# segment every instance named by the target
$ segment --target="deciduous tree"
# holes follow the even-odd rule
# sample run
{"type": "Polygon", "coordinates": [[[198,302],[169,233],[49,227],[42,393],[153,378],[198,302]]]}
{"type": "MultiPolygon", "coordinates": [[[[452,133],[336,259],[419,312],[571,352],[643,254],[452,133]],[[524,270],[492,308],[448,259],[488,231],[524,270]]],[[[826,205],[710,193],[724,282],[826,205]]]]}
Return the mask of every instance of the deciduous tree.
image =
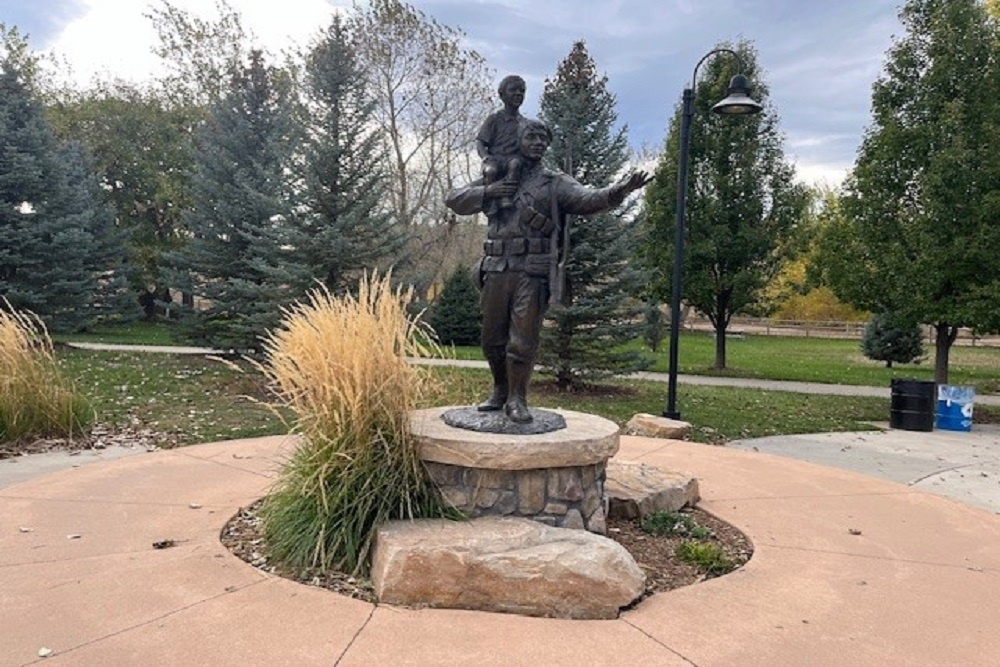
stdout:
{"type": "Polygon", "coordinates": [[[873,120],[864,138],[843,199],[844,215],[824,242],[826,277],[841,298],[872,312],[893,311],[902,322],[932,324],[935,331],[935,381],[947,383],[950,348],[960,327],[972,327],[981,331],[1000,331],[1000,191],[1000,57],[997,26],[977,0],[910,0],[899,13],[905,31],[888,52],[884,73],[873,85],[873,120]]]}
{"type": "Polygon", "coordinates": [[[405,227],[417,227],[408,244],[403,272],[422,292],[434,282],[442,282],[455,265],[453,244],[465,235],[453,233],[453,228],[462,224],[443,204],[449,190],[479,177],[480,161],[472,145],[481,122],[497,102],[492,75],[481,55],[463,45],[463,34],[457,29],[441,24],[409,4],[396,0],[374,0],[355,6],[346,23],[357,58],[358,68],[364,73],[370,97],[375,101],[371,117],[378,125],[388,159],[388,200],[394,219],[405,227]]]}
{"type": "MultiPolygon", "coordinates": [[[[779,121],[752,44],[745,41],[735,45],[720,45],[740,52],[744,66],[743,73],[754,85],[754,97],[765,106],[761,114],[734,118],[712,114],[709,108],[726,96],[728,84],[738,67],[732,58],[715,57],[705,63],[695,89],[695,111],[690,134],[689,190],[687,199],[682,298],[711,321],[716,335],[715,368],[726,368],[726,331],[734,314],[758,314],[763,306],[763,291],[782,267],[782,248],[790,229],[800,218],[808,201],[804,187],[794,182],[794,166],[784,157],[779,121]]],[[[643,253],[653,273],[652,292],[661,299],[668,300],[671,290],[675,228],[681,107],[677,107],[654,180],[646,189],[646,241],[643,253]]]]}

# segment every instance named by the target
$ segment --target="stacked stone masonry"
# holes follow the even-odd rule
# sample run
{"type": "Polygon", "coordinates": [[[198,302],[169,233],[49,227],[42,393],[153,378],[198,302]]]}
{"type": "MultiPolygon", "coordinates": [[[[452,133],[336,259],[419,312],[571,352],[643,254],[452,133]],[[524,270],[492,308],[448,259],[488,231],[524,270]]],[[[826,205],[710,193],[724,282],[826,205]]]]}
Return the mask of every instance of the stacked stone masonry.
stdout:
{"type": "Polygon", "coordinates": [[[441,490],[446,500],[469,517],[494,516],[508,516],[529,518],[551,526],[575,529],[584,529],[602,535],[606,534],[607,501],[604,492],[606,466],[604,462],[591,465],[521,470],[500,470],[468,467],[425,461],[430,477],[441,490]]]}

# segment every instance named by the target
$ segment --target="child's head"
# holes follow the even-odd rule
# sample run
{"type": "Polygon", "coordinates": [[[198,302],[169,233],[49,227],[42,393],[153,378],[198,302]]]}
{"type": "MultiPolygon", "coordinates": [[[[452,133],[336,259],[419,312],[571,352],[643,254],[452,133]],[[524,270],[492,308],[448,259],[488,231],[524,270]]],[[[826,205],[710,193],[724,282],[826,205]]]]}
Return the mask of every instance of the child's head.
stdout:
{"type": "Polygon", "coordinates": [[[508,75],[502,79],[498,87],[499,96],[505,104],[512,104],[518,107],[523,100],[526,89],[526,84],[523,78],[517,75],[508,75]]]}

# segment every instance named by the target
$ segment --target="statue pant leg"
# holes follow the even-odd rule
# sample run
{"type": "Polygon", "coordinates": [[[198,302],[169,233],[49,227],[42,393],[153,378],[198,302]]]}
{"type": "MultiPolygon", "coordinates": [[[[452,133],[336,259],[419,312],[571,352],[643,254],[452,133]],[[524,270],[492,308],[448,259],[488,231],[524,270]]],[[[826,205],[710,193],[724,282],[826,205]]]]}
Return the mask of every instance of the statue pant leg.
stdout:
{"type": "Polygon", "coordinates": [[[544,278],[530,276],[522,272],[516,272],[517,279],[512,297],[509,336],[507,348],[507,371],[509,386],[509,392],[505,410],[510,420],[518,422],[527,422],[532,420],[527,407],[527,391],[539,343],[541,327],[547,303],[547,286],[544,278]]]}
{"type": "Polygon", "coordinates": [[[481,297],[481,310],[483,318],[482,333],[482,348],[493,377],[493,389],[491,395],[476,408],[481,411],[497,411],[503,409],[508,397],[508,378],[506,356],[510,325],[510,302],[511,282],[507,273],[495,272],[486,272],[481,297]]]}

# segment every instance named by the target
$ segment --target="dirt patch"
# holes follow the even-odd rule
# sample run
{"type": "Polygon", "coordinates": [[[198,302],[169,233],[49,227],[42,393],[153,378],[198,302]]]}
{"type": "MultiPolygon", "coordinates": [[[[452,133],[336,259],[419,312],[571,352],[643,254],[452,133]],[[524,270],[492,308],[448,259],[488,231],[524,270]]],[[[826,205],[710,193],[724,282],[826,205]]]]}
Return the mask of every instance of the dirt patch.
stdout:
{"type": "Polygon", "coordinates": [[[138,447],[151,451],[162,448],[170,448],[176,446],[181,440],[180,434],[161,432],[142,427],[118,427],[106,424],[96,424],[88,433],[69,438],[34,438],[27,440],[0,443],[0,460],[20,456],[57,451],[75,451],[98,450],[113,446],[138,447]]]}
{"type": "MultiPolygon", "coordinates": [[[[255,567],[272,574],[372,603],[377,602],[371,582],[341,572],[304,568],[290,568],[270,561],[259,515],[260,501],[240,510],[224,527],[221,534],[221,541],[235,555],[255,567]]],[[[626,548],[646,574],[646,588],[641,600],[651,595],[698,583],[712,577],[694,565],[679,558],[675,553],[678,546],[691,538],[680,536],[654,536],[642,530],[638,520],[608,519],[608,536],[626,548]]],[[[752,544],[746,536],[733,526],[699,509],[684,511],[697,524],[707,529],[709,535],[701,541],[717,545],[726,557],[739,567],[748,561],[753,551],[752,544]]]]}

